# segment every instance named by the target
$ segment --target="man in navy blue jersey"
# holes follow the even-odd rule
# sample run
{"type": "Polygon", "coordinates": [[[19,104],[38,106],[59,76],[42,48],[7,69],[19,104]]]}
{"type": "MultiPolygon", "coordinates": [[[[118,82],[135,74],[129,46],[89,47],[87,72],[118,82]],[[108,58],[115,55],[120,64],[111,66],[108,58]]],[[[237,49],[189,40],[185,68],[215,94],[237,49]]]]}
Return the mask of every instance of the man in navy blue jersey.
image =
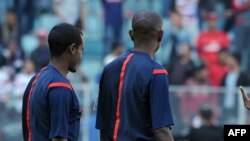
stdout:
{"type": "Polygon", "coordinates": [[[51,54],[51,60],[49,65],[40,70],[40,72],[32,78],[27,87],[24,94],[23,101],[23,110],[22,115],[23,133],[24,141],[77,141],[79,131],[81,111],[78,100],[70,83],[66,76],[68,72],[75,72],[77,67],[80,63],[82,59],[83,45],[82,35],[81,31],[77,28],[69,24],[62,23],[53,27],[49,34],[48,39],[49,47],[51,54]]]}
{"type": "Polygon", "coordinates": [[[155,53],[159,48],[163,33],[162,26],[162,20],[156,13],[149,11],[140,11],[133,16],[132,23],[132,30],[129,31],[129,35],[134,43],[134,50],[119,57],[104,68],[100,81],[99,93],[97,111],[96,128],[100,130],[101,141],[173,141],[172,133],[169,126],[173,125],[173,120],[169,101],[168,78],[168,74],[166,70],[152,59],[155,53]]]}

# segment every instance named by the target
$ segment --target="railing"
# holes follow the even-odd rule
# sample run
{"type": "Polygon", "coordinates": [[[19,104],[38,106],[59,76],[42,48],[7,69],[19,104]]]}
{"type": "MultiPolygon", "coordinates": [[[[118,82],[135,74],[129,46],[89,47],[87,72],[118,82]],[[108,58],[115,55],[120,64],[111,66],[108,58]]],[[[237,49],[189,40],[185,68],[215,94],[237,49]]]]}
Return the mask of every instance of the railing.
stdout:
{"type": "MultiPolygon", "coordinates": [[[[224,115],[223,110],[224,109],[223,104],[224,99],[220,99],[221,95],[225,95],[227,91],[227,88],[223,87],[198,86],[170,86],[169,88],[170,96],[170,100],[173,116],[176,112],[180,113],[180,110],[171,103],[175,103],[172,100],[174,99],[173,95],[178,95],[177,99],[178,98],[179,98],[185,93],[193,94],[196,93],[201,93],[209,95],[212,94],[216,95],[218,99],[217,104],[218,105],[214,105],[214,103],[208,103],[212,106],[216,108],[221,110],[218,118],[221,118],[220,124],[247,124],[247,111],[244,107],[244,106],[241,94],[240,95],[239,87],[235,87],[233,94],[237,97],[233,99],[235,103],[237,103],[236,108],[237,106],[236,112],[237,110],[236,119],[236,120],[225,122],[227,121],[222,121],[229,115],[224,115]]],[[[98,95],[98,87],[99,86],[95,85],[84,90],[84,94],[82,98],[84,110],[85,111],[83,117],[82,135],[82,140],[87,141],[89,140],[88,123],[91,111],[93,106],[94,105],[90,105],[96,102],[95,101],[98,95]]],[[[181,127],[177,127],[173,126],[173,130],[175,134],[185,133],[185,131],[181,131],[181,129],[184,129],[189,127],[190,125],[184,123],[181,127]]],[[[176,123],[181,122],[177,120],[182,118],[180,116],[178,119],[174,119],[176,123]]],[[[245,87],[246,91],[250,92],[250,87],[245,87]]],[[[81,86],[75,86],[76,89],[81,89],[81,86]]]]}
{"type": "MultiPolygon", "coordinates": [[[[183,117],[181,113],[181,106],[182,99],[184,95],[192,95],[197,93],[201,93],[207,95],[214,95],[221,101],[216,103],[218,104],[208,103],[216,108],[221,110],[219,118],[222,118],[223,120],[220,121],[221,124],[249,124],[248,121],[247,111],[244,106],[240,92],[238,87],[235,87],[235,92],[231,92],[235,95],[234,96],[233,102],[238,105],[235,105],[236,109],[235,119],[230,121],[226,123],[223,119],[228,118],[228,115],[222,110],[224,109],[223,104],[224,99],[220,99],[222,95],[226,95],[228,90],[224,87],[194,86],[187,86],[189,87],[181,86],[170,86],[169,88],[170,102],[172,110],[174,117],[175,125],[172,127],[174,135],[184,133],[186,132],[181,130],[190,127],[189,122],[183,122],[183,117]]],[[[79,141],[97,141],[89,138],[95,136],[99,136],[97,130],[92,130],[94,129],[93,118],[92,113],[95,112],[93,108],[97,98],[98,94],[98,84],[94,83],[86,84],[81,84],[73,84],[74,89],[78,96],[81,105],[84,109],[81,122],[81,133],[79,141]],[[92,119],[92,126],[90,126],[90,122],[92,119]],[[94,133],[89,133],[91,128],[91,132],[96,132],[94,133]]],[[[21,118],[20,113],[16,115],[10,115],[18,117],[10,121],[6,118],[0,120],[1,127],[0,132],[0,140],[3,141],[8,140],[2,140],[1,137],[7,136],[7,139],[10,140],[22,141],[21,118]],[[4,125],[1,123],[5,123],[4,125]]],[[[0,115],[4,115],[3,111],[8,112],[8,110],[1,110],[0,115]]],[[[245,87],[246,91],[250,92],[250,87],[245,87]]],[[[188,104],[192,103],[192,99],[190,102],[188,104]]],[[[11,118],[13,117],[8,117],[11,118]]]]}

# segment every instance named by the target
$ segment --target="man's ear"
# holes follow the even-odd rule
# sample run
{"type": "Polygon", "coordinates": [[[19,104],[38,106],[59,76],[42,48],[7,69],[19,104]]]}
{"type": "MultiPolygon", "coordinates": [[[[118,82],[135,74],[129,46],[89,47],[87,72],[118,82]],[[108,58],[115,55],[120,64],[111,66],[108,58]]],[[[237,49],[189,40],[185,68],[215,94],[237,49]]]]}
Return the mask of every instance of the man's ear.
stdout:
{"type": "Polygon", "coordinates": [[[130,29],[129,32],[130,37],[133,42],[134,40],[134,35],[133,30],[130,29]]]}
{"type": "Polygon", "coordinates": [[[75,43],[73,43],[69,46],[69,50],[72,55],[75,55],[77,51],[77,47],[75,43]]]}
{"type": "Polygon", "coordinates": [[[162,30],[158,32],[158,42],[161,42],[163,35],[164,31],[162,30]]]}

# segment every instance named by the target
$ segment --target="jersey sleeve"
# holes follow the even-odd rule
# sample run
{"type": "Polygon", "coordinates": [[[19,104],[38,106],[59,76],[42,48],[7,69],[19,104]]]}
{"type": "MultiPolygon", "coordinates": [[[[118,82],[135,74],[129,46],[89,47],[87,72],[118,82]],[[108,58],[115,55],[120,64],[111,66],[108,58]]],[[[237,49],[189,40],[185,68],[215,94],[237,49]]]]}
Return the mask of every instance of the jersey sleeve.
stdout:
{"type": "Polygon", "coordinates": [[[69,119],[71,110],[73,106],[72,107],[73,101],[72,103],[73,99],[72,91],[69,89],[62,87],[58,87],[56,88],[52,88],[49,92],[49,102],[50,120],[50,127],[49,138],[51,139],[57,137],[64,138],[68,139],[69,127],[69,119]]]}
{"type": "Polygon", "coordinates": [[[152,124],[154,130],[160,128],[172,125],[174,124],[173,121],[170,105],[169,100],[169,92],[168,87],[169,83],[168,80],[168,76],[166,70],[162,69],[155,69],[153,72],[153,77],[151,85],[150,98],[150,108],[151,112],[152,124]]]}

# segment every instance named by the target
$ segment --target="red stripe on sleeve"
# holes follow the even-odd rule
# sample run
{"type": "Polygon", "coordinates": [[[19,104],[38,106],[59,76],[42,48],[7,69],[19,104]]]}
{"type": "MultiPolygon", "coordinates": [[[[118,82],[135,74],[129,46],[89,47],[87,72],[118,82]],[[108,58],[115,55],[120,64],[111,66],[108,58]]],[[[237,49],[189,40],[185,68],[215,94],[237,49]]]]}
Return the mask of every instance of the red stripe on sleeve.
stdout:
{"type": "Polygon", "coordinates": [[[153,72],[153,74],[168,74],[168,72],[164,69],[154,69],[153,72]]]}
{"type": "Polygon", "coordinates": [[[71,90],[73,90],[73,89],[70,84],[61,82],[55,82],[50,84],[49,83],[48,88],[61,87],[67,88],[71,90]]]}

